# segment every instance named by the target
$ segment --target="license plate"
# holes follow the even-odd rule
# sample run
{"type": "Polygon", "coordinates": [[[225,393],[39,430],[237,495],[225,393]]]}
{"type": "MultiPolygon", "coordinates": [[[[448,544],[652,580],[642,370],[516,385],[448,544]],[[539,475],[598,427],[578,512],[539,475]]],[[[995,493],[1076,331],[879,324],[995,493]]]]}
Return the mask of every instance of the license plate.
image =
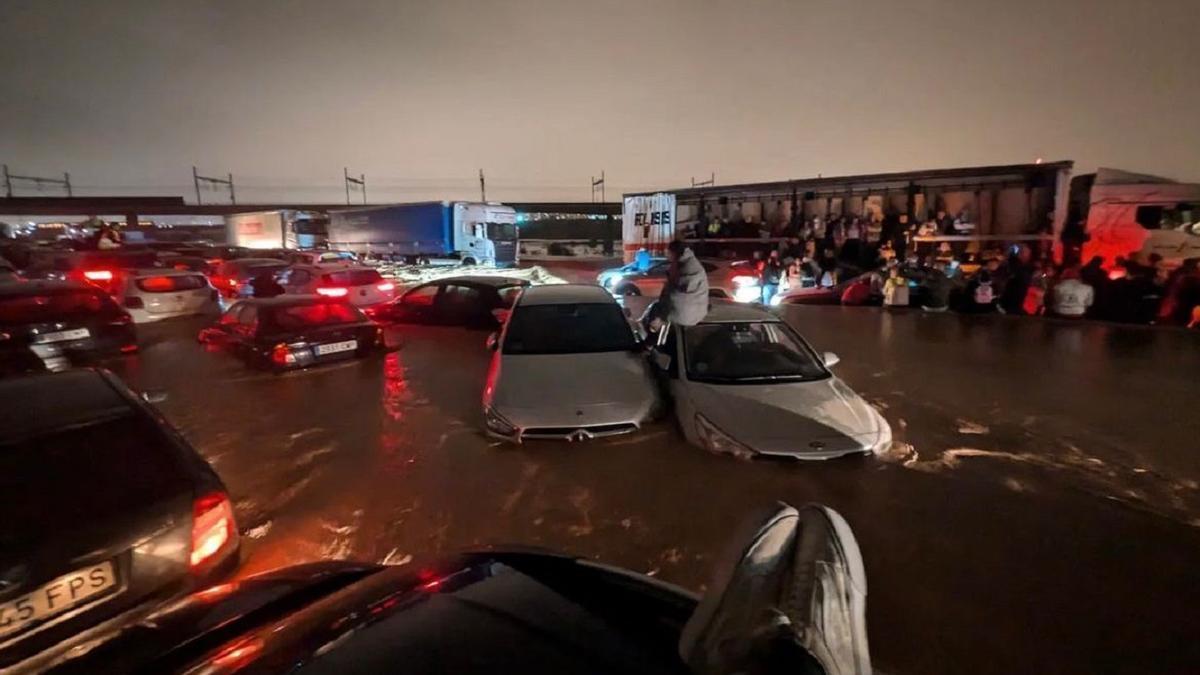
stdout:
{"type": "Polygon", "coordinates": [[[317,355],[324,355],[354,350],[357,349],[357,340],[349,340],[334,343],[317,345],[315,349],[317,355]]]}
{"type": "Polygon", "coordinates": [[[49,618],[90,601],[111,593],[117,586],[115,567],[110,560],[60,576],[23,596],[0,604],[0,639],[22,631],[49,618]]]}
{"type": "Polygon", "coordinates": [[[41,335],[38,339],[39,342],[56,342],[81,339],[89,337],[90,333],[87,328],[78,329],[47,333],[41,335]]]}

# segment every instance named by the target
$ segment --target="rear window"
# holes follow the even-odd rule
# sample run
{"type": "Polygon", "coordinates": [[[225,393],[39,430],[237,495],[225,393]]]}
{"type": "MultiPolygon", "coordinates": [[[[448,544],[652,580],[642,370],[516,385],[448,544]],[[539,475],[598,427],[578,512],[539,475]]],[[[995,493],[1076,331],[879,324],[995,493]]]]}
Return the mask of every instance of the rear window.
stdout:
{"type": "Polygon", "coordinates": [[[141,291],[151,293],[161,293],[187,291],[202,289],[207,285],[205,278],[199,275],[185,275],[165,276],[138,278],[135,283],[141,291]]]}
{"type": "Polygon", "coordinates": [[[287,263],[281,261],[279,262],[265,262],[249,264],[241,264],[235,265],[234,269],[239,271],[242,276],[252,277],[289,267],[287,263]]]}
{"type": "Polygon", "coordinates": [[[510,318],[503,349],[504,354],[553,354],[625,351],[636,346],[633,331],[620,307],[614,303],[535,305],[518,307],[510,318]]]}
{"type": "Polygon", "coordinates": [[[100,527],[90,524],[85,513],[109,519],[124,513],[137,513],[152,504],[182,493],[186,486],[186,476],[176,451],[152,421],[127,409],[82,425],[67,426],[51,432],[0,445],[0,474],[20,480],[2,481],[5,486],[5,517],[13,519],[10,525],[18,536],[45,537],[44,529],[100,527]]]}
{"type": "Polygon", "coordinates": [[[83,289],[66,289],[40,294],[0,297],[0,324],[23,324],[77,318],[102,313],[116,312],[119,308],[108,296],[100,292],[83,289]]]}
{"type": "Polygon", "coordinates": [[[324,283],[340,286],[359,286],[375,284],[383,281],[382,277],[378,271],[372,269],[370,270],[351,270],[328,273],[322,277],[324,283]]]}
{"type": "Polygon", "coordinates": [[[335,324],[352,323],[366,320],[359,310],[346,303],[329,302],[309,305],[298,305],[274,308],[270,315],[270,322],[273,327],[285,330],[295,330],[303,328],[335,324]]]}

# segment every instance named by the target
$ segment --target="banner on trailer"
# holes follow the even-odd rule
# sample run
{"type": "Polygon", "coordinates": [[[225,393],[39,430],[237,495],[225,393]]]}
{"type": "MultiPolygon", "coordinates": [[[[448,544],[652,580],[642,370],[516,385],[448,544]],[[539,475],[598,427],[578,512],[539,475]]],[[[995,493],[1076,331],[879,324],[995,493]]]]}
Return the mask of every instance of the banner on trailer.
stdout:
{"type": "Polygon", "coordinates": [[[645,248],[653,255],[664,255],[667,244],[675,237],[675,226],[676,200],[674,193],[656,193],[651,195],[630,196],[624,199],[622,227],[623,231],[623,257],[626,262],[631,262],[639,249],[645,248]]]}

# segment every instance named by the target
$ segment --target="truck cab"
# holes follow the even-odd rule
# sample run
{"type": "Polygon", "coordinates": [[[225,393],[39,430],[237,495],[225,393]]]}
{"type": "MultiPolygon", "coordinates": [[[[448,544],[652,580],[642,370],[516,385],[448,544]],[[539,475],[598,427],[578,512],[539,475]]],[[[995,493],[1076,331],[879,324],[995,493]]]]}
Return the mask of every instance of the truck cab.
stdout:
{"type": "Polygon", "coordinates": [[[517,265],[517,241],[516,214],[513,208],[492,203],[475,203],[459,202],[454,204],[456,248],[464,265],[480,264],[507,267],[517,265]]]}
{"type": "Polygon", "coordinates": [[[1128,258],[1138,253],[1145,260],[1152,254],[1161,255],[1166,266],[1173,267],[1187,259],[1200,257],[1200,184],[1180,183],[1169,179],[1102,168],[1097,173],[1075,177],[1072,187],[1074,216],[1086,222],[1087,240],[1083,245],[1082,258],[1084,262],[1095,256],[1103,256],[1105,267],[1113,268],[1118,257],[1128,258]]]}

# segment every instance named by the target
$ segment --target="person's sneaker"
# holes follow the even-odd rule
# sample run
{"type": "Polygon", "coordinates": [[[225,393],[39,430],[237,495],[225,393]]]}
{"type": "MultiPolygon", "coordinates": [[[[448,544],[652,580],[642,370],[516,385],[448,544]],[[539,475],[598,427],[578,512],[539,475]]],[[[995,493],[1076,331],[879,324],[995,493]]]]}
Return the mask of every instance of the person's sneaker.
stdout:
{"type": "Polygon", "coordinates": [[[737,539],[719,563],[712,584],[680,635],[680,655],[695,673],[774,673],[844,675],[869,675],[871,671],[865,627],[866,580],[861,555],[849,525],[834,510],[815,504],[798,509],[783,504],[753,520],[746,535],[737,539]]]}

